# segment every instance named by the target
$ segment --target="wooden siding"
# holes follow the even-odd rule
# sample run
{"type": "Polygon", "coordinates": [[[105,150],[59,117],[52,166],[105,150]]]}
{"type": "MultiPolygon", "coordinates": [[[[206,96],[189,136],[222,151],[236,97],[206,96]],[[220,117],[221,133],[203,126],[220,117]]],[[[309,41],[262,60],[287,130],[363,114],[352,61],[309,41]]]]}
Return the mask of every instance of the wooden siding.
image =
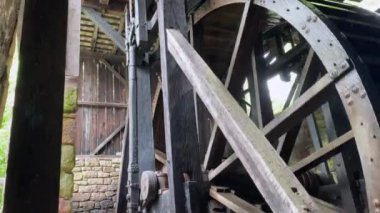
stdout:
{"type": "MultiPolygon", "coordinates": [[[[89,103],[107,103],[103,105],[94,104],[94,106],[78,104],[77,119],[77,130],[76,153],[82,155],[90,154],[110,135],[117,129],[124,124],[127,108],[125,107],[118,107],[113,103],[127,104],[127,84],[121,82],[106,66],[95,59],[87,58],[81,58],[81,69],[78,88],[78,103],[84,102],[89,103]]],[[[124,127],[120,132],[116,134],[104,149],[99,152],[99,154],[109,155],[113,155],[121,151],[124,127]]],[[[115,70],[121,70],[126,69],[121,66],[115,68],[115,70]]]]}

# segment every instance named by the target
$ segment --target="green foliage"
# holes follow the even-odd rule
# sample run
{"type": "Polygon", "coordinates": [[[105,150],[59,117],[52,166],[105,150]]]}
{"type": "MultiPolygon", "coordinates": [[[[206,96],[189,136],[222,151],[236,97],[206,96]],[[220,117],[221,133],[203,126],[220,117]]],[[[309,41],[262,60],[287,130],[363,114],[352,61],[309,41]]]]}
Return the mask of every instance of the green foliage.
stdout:
{"type": "Polygon", "coordinates": [[[64,113],[75,113],[77,105],[77,90],[74,88],[67,88],[65,89],[64,98],[64,113]]]}

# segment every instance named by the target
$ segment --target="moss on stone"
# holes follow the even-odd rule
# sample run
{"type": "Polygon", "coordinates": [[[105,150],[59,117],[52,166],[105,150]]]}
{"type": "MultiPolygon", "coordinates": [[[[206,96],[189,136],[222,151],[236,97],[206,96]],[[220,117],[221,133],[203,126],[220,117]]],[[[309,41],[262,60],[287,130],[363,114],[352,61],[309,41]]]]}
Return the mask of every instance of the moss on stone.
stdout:
{"type": "Polygon", "coordinates": [[[75,149],[73,145],[69,144],[63,144],[61,147],[62,151],[61,152],[61,171],[63,171],[67,173],[71,173],[75,165],[75,149]]]}
{"type": "Polygon", "coordinates": [[[64,97],[64,113],[75,113],[77,108],[77,89],[75,88],[65,88],[64,97]]]}
{"type": "Polygon", "coordinates": [[[59,192],[60,197],[65,199],[69,199],[72,197],[73,191],[74,182],[73,179],[73,174],[66,173],[62,171],[61,170],[60,177],[60,194],[59,192]]]}

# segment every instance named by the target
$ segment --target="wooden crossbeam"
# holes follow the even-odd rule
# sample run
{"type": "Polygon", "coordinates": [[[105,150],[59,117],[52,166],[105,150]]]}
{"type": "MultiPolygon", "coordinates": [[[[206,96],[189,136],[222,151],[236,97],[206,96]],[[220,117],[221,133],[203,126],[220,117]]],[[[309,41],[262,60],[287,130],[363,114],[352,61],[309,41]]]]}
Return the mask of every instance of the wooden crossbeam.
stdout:
{"type": "Polygon", "coordinates": [[[127,104],[123,103],[114,103],[100,102],[96,102],[82,101],[78,101],[77,105],[78,104],[80,106],[97,107],[108,107],[123,108],[127,108],[128,106],[127,104]]]}
{"type": "Polygon", "coordinates": [[[98,28],[108,36],[118,47],[119,48],[124,52],[126,51],[125,40],[119,32],[115,31],[111,25],[102,17],[100,13],[91,8],[86,7],[82,7],[82,11],[90,20],[94,22],[94,24],[98,26],[98,28]]]}
{"type": "Polygon", "coordinates": [[[116,129],[103,141],[94,149],[95,150],[91,152],[91,155],[95,155],[99,153],[115,136],[122,130],[124,129],[125,125],[125,123],[124,123],[116,129]]]}
{"type": "Polygon", "coordinates": [[[250,119],[219,80],[208,66],[182,35],[178,30],[167,29],[168,49],[191,83],[193,87],[226,137],[229,143],[248,173],[267,202],[273,211],[278,212],[282,212],[285,208],[290,212],[301,212],[307,209],[312,212],[317,212],[318,209],[314,202],[306,191],[291,171],[282,160],[264,135],[250,119]]]}

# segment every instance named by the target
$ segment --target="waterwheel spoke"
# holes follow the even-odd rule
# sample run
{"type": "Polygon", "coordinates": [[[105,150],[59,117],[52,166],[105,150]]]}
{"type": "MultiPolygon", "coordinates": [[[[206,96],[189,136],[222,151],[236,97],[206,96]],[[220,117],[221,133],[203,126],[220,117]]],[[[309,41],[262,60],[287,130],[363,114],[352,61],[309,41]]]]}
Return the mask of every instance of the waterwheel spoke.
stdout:
{"type": "Polygon", "coordinates": [[[237,164],[238,160],[238,158],[234,152],[233,154],[222,162],[219,166],[214,169],[210,171],[208,175],[209,181],[213,180],[215,177],[222,174],[228,170],[230,170],[230,168],[237,164]]]}
{"type": "Polygon", "coordinates": [[[285,131],[294,126],[295,123],[298,123],[322,104],[327,98],[331,90],[334,89],[334,81],[327,75],[325,75],[296,100],[291,107],[282,112],[281,114],[269,123],[263,129],[264,134],[271,138],[279,137],[281,135],[285,133],[285,131]]]}
{"type": "Polygon", "coordinates": [[[250,119],[238,104],[209,67],[187,41],[179,31],[167,29],[167,34],[169,51],[183,71],[195,90],[226,137],[229,143],[253,181],[273,211],[283,211],[285,207],[291,211],[302,211],[306,208],[311,211],[316,211],[318,209],[307,192],[287,166],[283,162],[264,135],[250,119]]]}
{"type": "Polygon", "coordinates": [[[350,129],[350,131],[346,133],[327,145],[316,151],[307,157],[303,159],[295,164],[291,166],[291,170],[295,173],[301,173],[307,171],[312,168],[325,161],[329,158],[338,153],[339,152],[341,147],[350,141],[354,138],[353,132],[350,129]]]}
{"type": "Polygon", "coordinates": [[[215,186],[211,186],[209,193],[210,197],[214,199],[222,204],[229,209],[235,212],[244,213],[253,213],[264,212],[257,207],[253,205],[242,199],[229,190],[223,190],[223,188],[220,188],[215,186]]]}
{"type": "MultiPolygon", "coordinates": [[[[257,34],[258,25],[259,25],[260,10],[255,9],[251,1],[246,1],[240,24],[238,32],[233,51],[224,84],[227,89],[230,85],[231,78],[234,72],[240,65],[250,60],[247,57],[247,53],[251,54],[250,53],[252,45],[251,44],[255,39],[255,34],[257,34]]],[[[222,134],[219,129],[215,122],[213,125],[211,134],[203,164],[204,168],[208,169],[219,164],[225,147],[225,141],[222,134]]]]}

